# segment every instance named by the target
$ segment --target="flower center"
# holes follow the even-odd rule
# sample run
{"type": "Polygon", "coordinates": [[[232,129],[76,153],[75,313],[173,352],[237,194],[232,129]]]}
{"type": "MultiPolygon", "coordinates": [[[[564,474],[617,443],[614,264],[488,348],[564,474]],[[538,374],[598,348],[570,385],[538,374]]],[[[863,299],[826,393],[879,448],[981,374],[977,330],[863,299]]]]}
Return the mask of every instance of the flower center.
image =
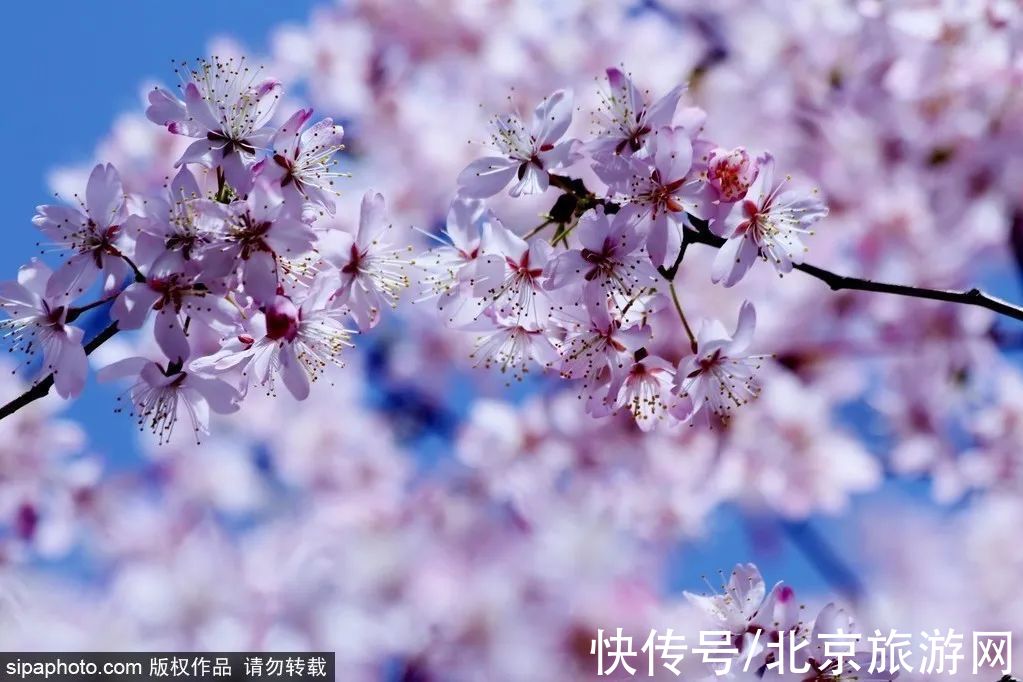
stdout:
{"type": "Polygon", "coordinates": [[[284,340],[290,342],[298,336],[300,312],[288,296],[277,295],[272,303],[265,310],[267,337],[273,340],[284,340]]]}

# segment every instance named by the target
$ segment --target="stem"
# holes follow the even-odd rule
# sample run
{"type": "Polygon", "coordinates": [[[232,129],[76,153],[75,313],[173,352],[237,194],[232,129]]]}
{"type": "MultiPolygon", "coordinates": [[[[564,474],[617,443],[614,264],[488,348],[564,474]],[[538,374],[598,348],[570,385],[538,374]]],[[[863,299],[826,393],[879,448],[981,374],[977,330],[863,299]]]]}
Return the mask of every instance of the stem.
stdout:
{"type": "Polygon", "coordinates": [[[554,222],[552,219],[547,219],[542,223],[528,232],[523,237],[524,240],[528,240],[535,236],[543,230],[554,222]]]}
{"type": "Polygon", "coordinates": [[[218,185],[214,200],[220,203],[230,203],[230,187],[227,185],[225,176],[222,168],[218,166],[216,170],[216,176],[218,185]]]}
{"type": "MultiPolygon", "coordinates": [[[[51,373],[39,382],[11,401],[0,407],[0,420],[10,415],[31,403],[46,396],[49,392],[54,383],[54,374],[51,373]]],[[[87,356],[112,337],[118,332],[117,322],[113,322],[83,347],[87,356]]]]}
{"type": "Polygon", "coordinates": [[[134,262],[133,260],[122,253],[117,254],[126,262],[133,271],[136,282],[145,282],[146,278],[139,268],[134,262]]]}
{"type": "Polygon", "coordinates": [[[674,280],[685,256],[690,240],[688,236],[688,231],[684,231],[682,241],[679,252],[672,266],[666,268],[660,265],[657,269],[658,273],[664,278],[670,282],[674,280]]]}
{"type": "Polygon", "coordinates": [[[690,341],[692,352],[696,355],[698,348],[697,341],[688,322],[684,313],[673,281],[669,280],[669,287],[672,299],[686,333],[690,341]]]}
{"type": "Polygon", "coordinates": [[[80,306],[71,307],[68,311],[65,321],[69,323],[74,321],[84,313],[90,310],[110,302],[116,298],[116,293],[115,295],[99,299],[91,303],[80,306]]]}

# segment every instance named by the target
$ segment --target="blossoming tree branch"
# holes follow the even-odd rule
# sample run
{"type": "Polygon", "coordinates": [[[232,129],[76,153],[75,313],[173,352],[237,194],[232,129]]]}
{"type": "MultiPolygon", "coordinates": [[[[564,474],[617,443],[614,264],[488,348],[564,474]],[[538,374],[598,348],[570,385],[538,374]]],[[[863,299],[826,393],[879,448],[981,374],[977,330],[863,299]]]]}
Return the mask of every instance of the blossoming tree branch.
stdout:
{"type": "Polygon", "coordinates": [[[528,122],[512,114],[493,118],[492,153],[463,170],[439,246],[414,258],[395,238],[380,193],[365,194],[355,228],[341,230],[323,218],[335,215],[343,130],[329,118],[313,123],[310,108],[277,117],[283,86],[244,60],[214,58],[180,68],[180,94],[159,87],[150,93],[147,118],[177,135],[193,138],[161,194],[126,195],[117,169],[106,163],[93,168],[83,195],[68,204],[40,206],[33,221],[63,262],[54,270],[35,258],[0,288],[6,339],[36,373],[30,389],[0,408],[0,420],[53,390],[68,400],[84,390],[90,353],[122,330],[145,330],[148,352],[100,368],[99,380],[127,379],[131,387],[122,399],[141,427],[166,440],[182,417],[198,436],[208,433],[210,412],[234,412],[250,390],[285,391],[301,401],[327,366],[339,365],[355,334],[373,328],[416,271],[426,299],[434,299],[446,324],[479,335],[473,360],[520,378],[535,367],[577,382],[588,412],[598,417],[626,409],[644,430],[660,423],[717,424],[761,390],[754,371],[771,356],[751,352],[757,316],[751,303],[741,305],[733,332],[716,319],[690,319],[675,281],[692,243],[714,247],[712,282],[731,288],[753,267],[772,267],[781,275],[796,269],[831,286],[979,306],[1023,321],[1023,308],[975,290],[953,291],[884,283],[841,275],[804,262],[804,240],[828,211],[820,197],[777,173],[772,155],[722,148],[704,136],[705,112],[681,104],[682,86],[653,102],[619,69],[611,69],[594,131],[587,139],[567,138],[573,115],[572,95],[560,90],[541,101],[528,122]],[[506,227],[485,201],[505,191],[514,199],[554,189],[558,195],[539,225],[506,227]],[[691,352],[675,364],[656,355],[653,340],[684,333],[691,352]],[[108,309],[110,322],[89,340],[78,322],[95,309],[108,309]],[[653,312],[674,307],[677,320],[669,329],[653,312]]]}

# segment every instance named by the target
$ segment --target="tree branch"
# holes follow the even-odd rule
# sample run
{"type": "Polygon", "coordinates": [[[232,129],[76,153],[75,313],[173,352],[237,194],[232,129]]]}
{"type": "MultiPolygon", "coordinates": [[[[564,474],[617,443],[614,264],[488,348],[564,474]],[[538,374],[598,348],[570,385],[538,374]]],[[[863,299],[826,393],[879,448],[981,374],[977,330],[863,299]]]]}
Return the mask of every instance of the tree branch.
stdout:
{"type": "MultiPolygon", "coordinates": [[[[833,290],[855,290],[882,293],[982,307],[1023,322],[1023,307],[1008,302],[1002,299],[989,295],[977,288],[966,290],[944,290],[881,282],[841,275],[807,263],[793,265],[793,268],[822,281],[833,290]]],[[[685,238],[691,242],[720,248],[726,240],[705,230],[694,230],[686,228],[685,238]]]]}
{"type": "MultiPolygon", "coordinates": [[[[54,384],[54,375],[51,373],[23,393],[0,408],[0,419],[3,419],[31,403],[46,396],[54,384]]],[[[118,332],[117,322],[113,322],[83,347],[87,356],[112,337],[118,332]]]]}

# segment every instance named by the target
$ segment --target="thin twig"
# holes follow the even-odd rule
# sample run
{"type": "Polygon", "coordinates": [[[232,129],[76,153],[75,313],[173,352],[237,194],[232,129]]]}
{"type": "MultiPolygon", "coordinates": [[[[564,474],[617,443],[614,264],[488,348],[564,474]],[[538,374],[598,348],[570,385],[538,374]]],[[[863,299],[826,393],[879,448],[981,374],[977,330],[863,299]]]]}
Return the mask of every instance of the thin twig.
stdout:
{"type": "Polygon", "coordinates": [[[673,281],[668,280],[671,297],[684,329],[690,341],[692,353],[696,354],[698,350],[698,346],[696,338],[690,326],[684,313],[673,281]]]}
{"type": "MultiPolygon", "coordinates": [[[[976,306],[988,309],[999,314],[1023,321],[1023,308],[999,298],[990,295],[977,288],[966,290],[954,290],[932,289],[907,285],[880,282],[838,274],[807,263],[803,263],[792,266],[797,270],[822,281],[835,291],[842,290],[854,290],[881,293],[976,306]]],[[[719,248],[725,243],[725,239],[704,230],[696,230],[686,229],[686,236],[689,241],[719,248]]]]}
{"type": "Polygon", "coordinates": [[[553,219],[549,218],[542,223],[523,236],[523,240],[528,240],[535,236],[544,229],[554,223],[553,219]]]}
{"type": "Polygon", "coordinates": [[[135,262],[130,258],[122,253],[117,255],[119,255],[123,260],[130,267],[133,272],[134,276],[136,282],[146,282],[147,279],[135,262]]]}
{"type": "Polygon", "coordinates": [[[85,305],[71,307],[68,311],[65,320],[66,323],[70,323],[74,321],[83,314],[88,311],[113,301],[116,297],[116,293],[115,295],[102,298],[85,305]]]}

